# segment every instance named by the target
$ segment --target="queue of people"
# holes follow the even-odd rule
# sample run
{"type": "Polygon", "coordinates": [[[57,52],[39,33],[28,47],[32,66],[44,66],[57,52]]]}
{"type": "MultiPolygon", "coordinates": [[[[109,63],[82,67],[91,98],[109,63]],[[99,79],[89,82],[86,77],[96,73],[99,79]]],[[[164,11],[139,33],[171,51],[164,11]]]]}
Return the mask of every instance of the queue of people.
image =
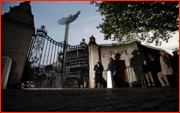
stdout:
{"type": "Polygon", "coordinates": [[[177,83],[175,75],[176,74],[180,75],[179,74],[179,54],[178,56],[176,52],[172,52],[174,53],[174,55],[170,60],[167,56],[165,51],[161,51],[160,54],[161,54],[160,58],[160,62],[158,64],[158,61],[157,61],[155,56],[154,56],[151,58],[152,62],[152,64],[150,65],[146,63],[146,60],[144,60],[143,64],[142,68],[143,66],[143,71],[146,77],[147,83],[148,81],[148,86],[151,87],[151,84],[154,88],[156,86],[154,82],[154,80],[152,74],[152,70],[154,70],[154,71],[157,75],[162,87],[176,87],[177,85],[177,83]]]}
{"type": "MultiPolygon", "coordinates": [[[[160,61],[159,63],[155,56],[154,55],[151,59],[152,62],[151,65],[146,62],[148,61],[144,60],[143,63],[142,68],[147,81],[148,86],[151,87],[155,87],[156,85],[154,81],[152,70],[156,74],[158,79],[160,82],[162,87],[175,87],[178,85],[176,79],[175,75],[179,76],[179,56],[176,51],[173,51],[174,56],[170,59],[167,56],[165,51],[161,51],[160,53],[161,55],[159,59],[160,61]]],[[[104,71],[104,67],[103,66],[99,60],[97,60],[97,64],[94,66],[95,76],[95,81],[96,85],[95,88],[102,88],[101,82],[102,78],[102,72],[104,71]]],[[[107,72],[109,71],[110,74],[109,75],[111,79],[110,80],[111,85],[112,83],[112,88],[118,87],[117,86],[117,80],[114,75],[116,74],[116,67],[115,63],[111,57],[107,60],[109,60],[108,69],[107,67],[107,72]]]]}

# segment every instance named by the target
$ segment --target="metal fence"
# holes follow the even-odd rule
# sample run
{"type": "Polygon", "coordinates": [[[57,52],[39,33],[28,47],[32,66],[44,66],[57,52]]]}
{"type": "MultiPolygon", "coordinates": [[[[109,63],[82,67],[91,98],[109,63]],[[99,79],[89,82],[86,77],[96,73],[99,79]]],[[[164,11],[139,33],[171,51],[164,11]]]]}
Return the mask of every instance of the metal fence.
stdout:
{"type": "MultiPolygon", "coordinates": [[[[142,87],[146,87],[146,82],[144,74],[142,70],[142,67],[138,66],[132,66],[134,67],[129,66],[129,67],[124,68],[120,68],[124,70],[125,68],[127,75],[127,80],[128,82],[126,83],[133,87],[136,87],[136,85],[141,85],[142,87]]],[[[103,73],[103,78],[102,80],[105,87],[107,84],[107,70],[104,70],[103,73]]],[[[120,82],[118,81],[117,81],[118,85],[117,83],[118,86],[120,82]]]]}
{"type": "Polygon", "coordinates": [[[77,78],[73,79],[68,79],[64,81],[63,82],[63,88],[88,88],[88,81],[86,80],[84,80],[80,78],[77,78]]]}
{"type": "MultiPolygon", "coordinates": [[[[137,87],[134,85],[141,85],[142,87],[146,87],[146,83],[144,74],[141,67],[139,66],[136,66],[132,67],[126,67],[125,70],[126,68],[128,83],[126,83],[133,87],[137,87]]],[[[88,83],[88,81],[81,79],[67,79],[67,80],[63,82],[63,87],[68,88],[86,88],[88,83]]],[[[105,70],[103,71],[102,82],[103,88],[106,88],[107,84],[107,70],[105,70]]],[[[123,69],[124,71],[124,68],[123,69]]]]}
{"type": "Polygon", "coordinates": [[[143,86],[141,87],[146,87],[145,77],[141,67],[139,66],[136,66],[132,67],[126,67],[128,79],[128,84],[132,85],[139,84],[143,86]]]}
{"type": "Polygon", "coordinates": [[[78,45],[72,46],[68,44],[65,42],[58,42],[54,40],[47,35],[47,31],[45,29],[43,25],[41,28],[37,29],[36,33],[32,38],[27,58],[26,66],[24,71],[23,78],[24,76],[24,81],[26,80],[25,78],[29,72],[27,71],[33,71],[33,80],[35,83],[36,87],[62,87],[62,82],[67,80],[65,79],[69,78],[73,78],[74,76],[80,78],[86,77],[87,80],[88,78],[88,51],[88,47],[84,40],[78,45]],[[28,61],[32,65],[28,66],[28,61]],[[30,67],[32,68],[28,70],[29,66],[30,67]]]}

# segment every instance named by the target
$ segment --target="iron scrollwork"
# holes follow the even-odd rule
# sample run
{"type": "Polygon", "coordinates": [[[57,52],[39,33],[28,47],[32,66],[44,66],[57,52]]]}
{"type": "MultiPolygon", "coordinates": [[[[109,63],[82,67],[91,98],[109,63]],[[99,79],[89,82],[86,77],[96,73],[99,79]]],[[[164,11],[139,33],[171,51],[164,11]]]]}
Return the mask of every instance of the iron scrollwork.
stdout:
{"type": "Polygon", "coordinates": [[[88,46],[83,38],[82,42],[78,45],[72,46],[68,44],[65,42],[57,42],[47,35],[47,31],[46,31],[44,26],[41,26],[41,28],[37,29],[36,33],[32,38],[32,45],[29,50],[28,61],[33,62],[31,66],[31,68],[36,71],[34,71],[34,81],[36,82],[36,86],[39,87],[58,87],[60,86],[57,86],[58,80],[57,78],[60,76],[65,76],[66,79],[63,81],[64,85],[60,87],[64,87],[76,87],[75,85],[71,85],[79,81],[80,85],[83,85],[83,81],[87,81],[89,77],[88,62],[88,46]],[[64,46],[66,48],[67,52],[66,60],[64,69],[62,69],[63,60],[64,48],[63,50],[64,46]],[[67,81],[70,81],[72,84],[67,84],[67,81]],[[65,75],[62,74],[64,73],[65,75]]]}

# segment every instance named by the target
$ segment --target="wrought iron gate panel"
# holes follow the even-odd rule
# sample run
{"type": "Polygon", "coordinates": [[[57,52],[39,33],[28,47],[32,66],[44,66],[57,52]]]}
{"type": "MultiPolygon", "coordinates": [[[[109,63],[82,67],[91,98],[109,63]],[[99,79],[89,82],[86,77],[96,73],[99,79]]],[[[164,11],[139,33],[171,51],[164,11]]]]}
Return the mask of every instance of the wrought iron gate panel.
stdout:
{"type": "MultiPolygon", "coordinates": [[[[31,70],[33,70],[33,80],[37,88],[38,87],[69,87],[71,86],[65,83],[70,80],[75,83],[76,82],[72,80],[77,80],[78,85],[76,84],[77,88],[83,85],[84,88],[84,82],[88,80],[89,79],[88,60],[88,45],[86,44],[84,38],[80,45],[78,45],[72,46],[67,44],[64,42],[58,42],[54,40],[47,35],[47,31],[45,29],[43,25],[40,29],[37,29],[36,35],[33,36],[31,42],[27,58],[27,61],[23,76],[26,76],[28,73],[28,62],[31,62],[31,70]],[[64,46],[67,50],[67,51],[65,59],[65,65],[63,65],[63,61],[64,49],[63,51],[64,46]],[[63,85],[61,84],[64,83],[63,85]]],[[[86,87],[88,87],[87,84],[86,87]]]]}
{"type": "Polygon", "coordinates": [[[81,88],[86,88],[88,87],[88,83],[87,82],[89,78],[88,57],[88,45],[86,44],[84,38],[83,41],[78,45],[73,46],[67,45],[67,46],[66,63],[64,68],[65,72],[65,79],[63,81],[63,87],[70,88],[76,87],[81,88]]]}

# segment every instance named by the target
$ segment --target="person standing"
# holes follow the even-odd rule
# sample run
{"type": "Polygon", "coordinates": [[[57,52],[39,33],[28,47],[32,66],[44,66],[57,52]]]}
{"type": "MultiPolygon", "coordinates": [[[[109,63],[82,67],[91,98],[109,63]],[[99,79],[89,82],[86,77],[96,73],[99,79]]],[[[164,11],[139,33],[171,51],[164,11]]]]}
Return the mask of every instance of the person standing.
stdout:
{"type": "Polygon", "coordinates": [[[175,73],[175,74],[177,78],[176,78],[178,82],[179,78],[179,54],[178,56],[177,51],[174,51],[172,52],[174,56],[171,58],[172,68],[175,73]]]}
{"type": "Polygon", "coordinates": [[[116,72],[116,67],[115,63],[111,57],[107,60],[109,60],[108,68],[107,71],[111,71],[111,78],[113,78],[112,81],[113,87],[117,87],[117,81],[115,76],[116,72]]]}
{"type": "Polygon", "coordinates": [[[101,84],[102,77],[102,73],[104,69],[102,64],[101,64],[99,60],[97,60],[97,64],[94,66],[95,74],[95,81],[96,85],[95,88],[100,88],[101,84]]]}
{"type": "Polygon", "coordinates": [[[155,85],[154,80],[152,74],[150,65],[147,64],[146,60],[143,61],[143,66],[142,66],[144,74],[145,74],[148,84],[149,88],[151,85],[152,83],[153,88],[155,85]],[[151,80],[151,83],[150,82],[151,80]]]}
{"type": "Polygon", "coordinates": [[[176,85],[176,80],[174,74],[174,72],[172,68],[171,63],[169,59],[166,55],[165,51],[161,51],[160,54],[161,52],[160,61],[161,66],[163,75],[167,76],[168,82],[169,80],[169,84],[171,87],[175,87],[176,85]]]}
{"type": "Polygon", "coordinates": [[[166,77],[167,76],[162,74],[162,70],[161,70],[161,67],[160,64],[157,62],[156,57],[154,56],[151,59],[152,60],[152,67],[157,75],[162,87],[166,87],[167,86],[167,87],[169,86],[169,83],[167,77],[166,77]],[[165,84],[165,82],[167,83],[165,84]],[[164,81],[163,80],[164,79],[164,81]],[[166,81],[164,82],[164,81],[166,81]]]}

